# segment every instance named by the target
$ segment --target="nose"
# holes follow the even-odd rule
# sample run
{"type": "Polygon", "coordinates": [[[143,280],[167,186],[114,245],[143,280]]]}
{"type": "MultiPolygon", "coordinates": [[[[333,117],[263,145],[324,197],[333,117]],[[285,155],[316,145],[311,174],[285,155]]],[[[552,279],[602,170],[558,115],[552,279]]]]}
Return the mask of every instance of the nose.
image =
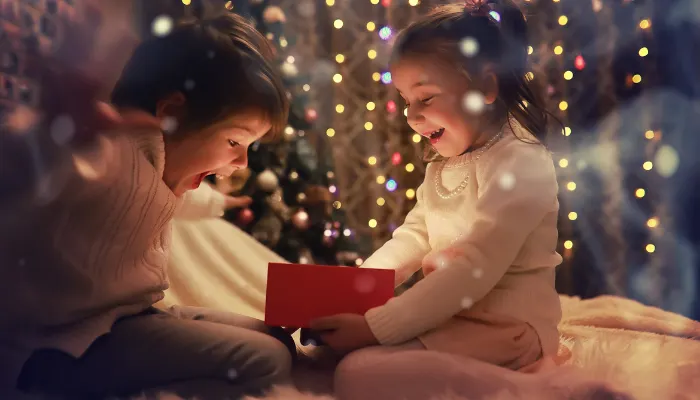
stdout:
{"type": "Polygon", "coordinates": [[[248,163],[248,158],[247,149],[245,149],[241,154],[234,158],[230,163],[230,165],[235,167],[238,169],[242,169],[247,167],[248,163]]]}
{"type": "Polygon", "coordinates": [[[407,109],[407,121],[411,127],[415,127],[425,122],[425,118],[422,113],[419,105],[413,105],[407,109]]]}

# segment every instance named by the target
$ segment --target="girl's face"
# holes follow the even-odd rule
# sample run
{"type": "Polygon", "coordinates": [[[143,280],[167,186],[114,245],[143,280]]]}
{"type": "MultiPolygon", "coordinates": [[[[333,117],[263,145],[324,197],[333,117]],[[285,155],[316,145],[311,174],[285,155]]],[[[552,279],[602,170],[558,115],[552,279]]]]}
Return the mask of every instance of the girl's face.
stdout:
{"type": "Polygon", "coordinates": [[[401,59],[391,67],[391,71],[394,84],[407,104],[407,121],[413,130],[428,139],[437,152],[444,157],[451,157],[464,153],[478,138],[476,132],[476,122],[474,116],[465,110],[463,101],[470,89],[470,83],[465,75],[461,74],[453,67],[429,57],[413,57],[401,59]]]}
{"type": "Polygon", "coordinates": [[[230,176],[235,170],[247,168],[247,152],[250,145],[264,136],[270,130],[271,125],[268,119],[255,112],[246,112],[233,115],[222,121],[203,129],[186,133],[180,137],[170,137],[165,133],[165,168],[163,179],[176,196],[182,196],[186,191],[198,188],[204,178],[209,175],[216,174],[230,176]]]}

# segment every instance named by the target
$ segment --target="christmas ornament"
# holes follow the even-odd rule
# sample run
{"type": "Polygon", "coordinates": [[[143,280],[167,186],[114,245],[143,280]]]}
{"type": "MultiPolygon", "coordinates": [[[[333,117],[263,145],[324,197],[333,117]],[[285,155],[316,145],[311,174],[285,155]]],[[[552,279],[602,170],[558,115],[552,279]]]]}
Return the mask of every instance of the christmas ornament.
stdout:
{"type": "Polygon", "coordinates": [[[254,213],[248,208],[246,208],[241,210],[238,214],[237,220],[236,220],[238,225],[242,226],[246,226],[252,222],[254,218],[254,213]]]}
{"type": "Polygon", "coordinates": [[[279,180],[276,174],[268,169],[267,169],[259,174],[256,181],[261,190],[268,192],[274,192],[279,185],[279,180]]]}
{"type": "Polygon", "coordinates": [[[263,15],[263,20],[269,24],[278,22],[282,23],[286,22],[286,17],[283,11],[280,7],[276,6],[269,6],[264,10],[263,15]]]}
{"type": "Polygon", "coordinates": [[[230,177],[225,177],[222,179],[216,179],[216,187],[218,191],[225,194],[229,194],[234,193],[240,191],[248,180],[251,174],[251,170],[247,168],[235,171],[230,177]]]}
{"type": "Polygon", "coordinates": [[[292,221],[294,225],[294,226],[301,230],[305,230],[308,229],[309,225],[309,216],[307,212],[303,210],[298,210],[292,217],[292,221]]]}

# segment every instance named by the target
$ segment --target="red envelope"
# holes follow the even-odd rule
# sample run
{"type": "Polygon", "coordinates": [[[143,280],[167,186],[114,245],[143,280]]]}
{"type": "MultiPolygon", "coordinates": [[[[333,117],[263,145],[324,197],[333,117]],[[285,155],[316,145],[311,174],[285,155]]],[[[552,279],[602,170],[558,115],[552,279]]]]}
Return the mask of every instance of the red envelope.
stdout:
{"type": "Polygon", "coordinates": [[[265,323],[270,326],[278,326],[308,328],[311,320],[321,317],[344,313],[364,314],[368,309],[385,304],[394,294],[395,271],[374,269],[348,267],[269,263],[268,268],[265,313],[265,323]]]}

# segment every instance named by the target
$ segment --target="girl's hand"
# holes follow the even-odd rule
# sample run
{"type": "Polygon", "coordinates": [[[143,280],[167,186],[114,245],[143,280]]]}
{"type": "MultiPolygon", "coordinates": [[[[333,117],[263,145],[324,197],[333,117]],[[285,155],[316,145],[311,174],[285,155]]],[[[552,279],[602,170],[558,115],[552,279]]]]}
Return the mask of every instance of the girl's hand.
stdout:
{"type": "Polygon", "coordinates": [[[334,350],[340,353],[344,353],[365,347],[379,344],[372,332],[364,316],[355,314],[339,314],[337,315],[320,318],[311,322],[310,327],[313,330],[318,332],[323,342],[334,350]]]}
{"type": "Polygon", "coordinates": [[[224,201],[224,206],[226,210],[245,207],[252,203],[252,198],[248,196],[239,196],[241,197],[231,196],[227,195],[224,201]]]}

